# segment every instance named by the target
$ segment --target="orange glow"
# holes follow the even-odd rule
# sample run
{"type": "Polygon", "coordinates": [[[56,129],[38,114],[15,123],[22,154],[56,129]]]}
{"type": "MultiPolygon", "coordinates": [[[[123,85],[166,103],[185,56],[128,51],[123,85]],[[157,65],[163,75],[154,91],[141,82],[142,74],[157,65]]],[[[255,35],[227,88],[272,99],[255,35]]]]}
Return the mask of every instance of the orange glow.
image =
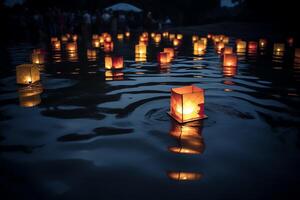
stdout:
{"type": "Polygon", "coordinates": [[[78,39],[78,36],[75,34],[73,36],[72,34],[72,39],[75,43],[78,39]]]}
{"type": "Polygon", "coordinates": [[[17,84],[29,84],[37,82],[40,80],[40,74],[38,66],[30,64],[23,64],[16,67],[16,78],[17,84]]]}
{"type": "Polygon", "coordinates": [[[174,58],[175,54],[174,49],[172,48],[164,48],[163,52],[164,52],[168,53],[170,58],[174,58]]]}
{"type": "Polygon", "coordinates": [[[225,46],[223,53],[224,54],[232,54],[233,52],[233,48],[231,47],[225,46]]]}
{"type": "Polygon", "coordinates": [[[236,44],[236,47],[238,51],[242,49],[246,49],[247,43],[246,41],[238,40],[236,44]]]}
{"type": "Polygon", "coordinates": [[[237,71],[237,67],[233,66],[223,66],[223,75],[227,77],[232,77],[236,75],[237,71]]]}
{"type": "Polygon", "coordinates": [[[265,48],[267,44],[267,40],[265,39],[260,39],[259,42],[259,46],[262,50],[263,49],[265,48]]]}
{"type": "Polygon", "coordinates": [[[112,65],[114,69],[122,69],[124,67],[124,63],[123,58],[122,56],[117,56],[119,57],[113,57],[112,61],[112,65]]]}
{"type": "Polygon", "coordinates": [[[125,33],[125,37],[129,38],[130,36],[130,32],[128,31],[126,32],[125,33]]]}
{"type": "Polygon", "coordinates": [[[121,34],[117,34],[117,39],[119,40],[123,40],[124,39],[124,35],[120,33],[121,34]]]}
{"type": "Polygon", "coordinates": [[[192,42],[195,42],[199,40],[199,36],[195,35],[193,35],[192,38],[192,42]]]}
{"type": "Polygon", "coordinates": [[[34,85],[23,87],[22,87],[18,89],[19,97],[19,102],[21,107],[33,107],[39,104],[40,104],[41,100],[40,95],[43,91],[42,85],[40,84],[34,84],[34,85]]]}
{"type": "Polygon", "coordinates": [[[110,56],[105,56],[105,69],[112,69],[113,66],[112,61],[112,57],[110,56]]]}
{"type": "Polygon", "coordinates": [[[162,34],[164,38],[168,38],[169,34],[169,32],[163,32],[163,34],[162,34]]]}
{"type": "Polygon", "coordinates": [[[157,57],[158,61],[158,63],[163,64],[167,64],[171,62],[171,58],[169,54],[170,53],[164,52],[159,52],[157,57]]]}
{"type": "Polygon", "coordinates": [[[169,34],[169,40],[171,41],[175,39],[176,35],[174,34],[169,34]]]}
{"type": "Polygon", "coordinates": [[[204,42],[205,41],[200,40],[194,43],[194,48],[193,46],[194,50],[194,54],[197,55],[201,54],[202,53],[206,50],[206,46],[204,42]]]}
{"type": "Polygon", "coordinates": [[[156,34],[156,33],[153,32],[150,34],[151,38],[154,38],[156,34]]]}
{"type": "Polygon", "coordinates": [[[154,37],[154,42],[156,43],[160,43],[161,39],[161,34],[156,34],[154,37]]]}
{"type": "Polygon", "coordinates": [[[193,85],[191,86],[187,86],[179,88],[172,88],[171,91],[170,113],[171,116],[176,120],[181,123],[205,118],[204,111],[204,90],[193,85]]]}
{"type": "Polygon", "coordinates": [[[173,45],[176,46],[174,47],[179,46],[180,42],[180,40],[176,38],[173,39],[173,45]]]}
{"type": "Polygon", "coordinates": [[[177,34],[176,37],[178,40],[182,40],[183,39],[183,35],[181,34],[177,34]]]}
{"type": "Polygon", "coordinates": [[[135,47],[135,52],[136,56],[141,57],[142,57],[146,56],[147,52],[147,47],[146,45],[141,43],[142,44],[137,44],[135,47]]]}
{"type": "Polygon", "coordinates": [[[257,42],[253,41],[250,41],[248,44],[248,51],[251,53],[253,53],[257,51],[257,42]]]}
{"type": "Polygon", "coordinates": [[[105,79],[106,81],[117,80],[123,80],[124,78],[124,73],[119,71],[115,72],[115,71],[108,70],[106,71],[105,72],[105,79]]]}
{"type": "Polygon", "coordinates": [[[67,42],[68,41],[68,37],[64,35],[62,36],[61,37],[61,41],[63,42],[67,42]]]}
{"type": "Polygon", "coordinates": [[[103,36],[99,36],[99,38],[98,38],[101,45],[103,45],[105,41],[103,36]]]}
{"type": "Polygon", "coordinates": [[[97,51],[93,49],[88,49],[87,52],[87,57],[89,61],[96,61],[97,57],[97,51]]]}
{"type": "Polygon", "coordinates": [[[218,52],[219,54],[225,46],[226,45],[222,42],[217,42],[216,45],[216,49],[218,52]]]}
{"type": "Polygon", "coordinates": [[[77,51],[77,44],[74,42],[69,42],[71,43],[67,43],[66,47],[67,51],[71,51],[72,52],[77,51]]]}
{"type": "Polygon", "coordinates": [[[114,47],[113,42],[105,42],[104,45],[104,50],[103,48],[104,52],[109,53],[107,52],[112,52],[114,47]]]}
{"type": "Polygon", "coordinates": [[[57,41],[53,41],[52,44],[52,48],[55,50],[61,50],[61,43],[58,39],[57,41]]]}
{"type": "Polygon", "coordinates": [[[108,35],[105,37],[104,38],[105,43],[109,43],[112,42],[112,37],[109,35],[108,35]]]}
{"type": "Polygon", "coordinates": [[[285,45],[282,43],[274,43],[273,50],[275,52],[284,52],[285,50],[285,45]]]}
{"type": "Polygon", "coordinates": [[[168,177],[173,180],[180,181],[195,181],[200,180],[203,176],[202,174],[193,172],[168,172],[168,177]]]}
{"type": "Polygon", "coordinates": [[[300,48],[296,48],[295,51],[295,58],[300,58],[300,48]]]}
{"type": "Polygon", "coordinates": [[[92,43],[93,45],[93,47],[98,48],[100,47],[100,42],[98,38],[97,39],[93,39],[92,43]]]}
{"type": "Polygon", "coordinates": [[[223,61],[223,66],[232,67],[236,67],[237,65],[237,56],[233,54],[224,54],[223,61]]]}

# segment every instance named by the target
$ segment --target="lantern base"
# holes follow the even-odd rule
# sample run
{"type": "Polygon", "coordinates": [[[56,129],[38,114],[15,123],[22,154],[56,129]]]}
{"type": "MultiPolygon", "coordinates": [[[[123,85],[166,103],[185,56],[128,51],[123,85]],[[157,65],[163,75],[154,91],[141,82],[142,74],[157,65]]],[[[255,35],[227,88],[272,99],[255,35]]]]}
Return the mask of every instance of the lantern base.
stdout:
{"type": "Polygon", "coordinates": [[[180,121],[176,118],[173,116],[172,115],[170,111],[166,113],[170,114],[169,115],[179,123],[181,124],[194,121],[201,120],[208,118],[208,116],[207,115],[203,115],[203,117],[197,118],[181,121],[180,121]]]}

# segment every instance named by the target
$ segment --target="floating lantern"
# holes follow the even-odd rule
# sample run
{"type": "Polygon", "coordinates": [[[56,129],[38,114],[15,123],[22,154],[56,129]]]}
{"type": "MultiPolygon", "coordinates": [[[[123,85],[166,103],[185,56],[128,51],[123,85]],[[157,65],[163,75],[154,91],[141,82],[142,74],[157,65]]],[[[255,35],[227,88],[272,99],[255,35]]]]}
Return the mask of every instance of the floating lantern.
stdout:
{"type": "Polygon", "coordinates": [[[195,42],[199,40],[199,36],[195,35],[193,35],[192,38],[192,42],[195,42]]]}
{"type": "Polygon", "coordinates": [[[267,44],[267,40],[265,39],[260,39],[259,41],[259,45],[260,49],[264,49],[265,48],[267,44]]]}
{"type": "Polygon", "coordinates": [[[125,37],[129,38],[130,36],[130,32],[128,31],[126,32],[125,33],[125,37]]]}
{"type": "Polygon", "coordinates": [[[200,180],[203,176],[202,174],[193,172],[168,172],[168,174],[167,174],[170,179],[178,181],[195,181],[200,180]]]}
{"type": "Polygon", "coordinates": [[[224,49],[223,53],[224,55],[227,54],[232,54],[233,52],[233,48],[231,47],[225,46],[224,49]]]}
{"type": "Polygon", "coordinates": [[[223,66],[232,67],[236,67],[237,65],[237,56],[233,54],[224,54],[223,61],[223,66]]]}
{"type": "Polygon", "coordinates": [[[205,37],[201,37],[200,40],[201,41],[205,44],[206,47],[207,44],[207,38],[205,37]]]}
{"type": "Polygon", "coordinates": [[[124,63],[123,58],[122,56],[116,56],[118,57],[113,57],[112,62],[113,69],[122,69],[124,67],[124,63]]]}
{"type": "Polygon", "coordinates": [[[94,49],[88,49],[87,52],[87,57],[89,61],[96,61],[97,57],[97,51],[94,49]]]}
{"type": "Polygon", "coordinates": [[[150,34],[151,38],[154,38],[156,34],[156,33],[153,32],[150,34]]]}
{"type": "Polygon", "coordinates": [[[168,38],[169,34],[168,32],[163,32],[163,34],[162,34],[164,38],[168,38]]]}
{"type": "Polygon", "coordinates": [[[204,141],[201,135],[201,127],[195,126],[181,125],[177,123],[172,123],[172,128],[170,132],[170,135],[176,138],[179,142],[179,146],[177,147],[170,147],[169,150],[174,153],[187,154],[201,154],[203,153],[205,148],[204,141]]]}
{"type": "Polygon", "coordinates": [[[183,35],[181,34],[177,34],[176,37],[178,40],[182,40],[183,39],[183,35]]]}
{"type": "Polygon", "coordinates": [[[19,96],[19,100],[20,106],[25,107],[33,107],[39,104],[40,104],[41,100],[40,95],[43,91],[43,89],[41,85],[40,84],[36,84],[34,85],[23,87],[18,90],[19,96]]]}
{"type": "Polygon", "coordinates": [[[72,34],[72,39],[75,43],[78,39],[78,36],[75,34],[73,36],[72,34]]]}
{"type": "Polygon", "coordinates": [[[31,56],[32,60],[32,63],[35,64],[44,64],[45,60],[45,56],[43,52],[40,50],[34,50],[31,56]]]}
{"type": "Polygon", "coordinates": [[[92,43],[93,47],[98,48],[100,47],[100,42],[98,38],[97,39],[93,39],[92,43]]]}
{"type": "Polygon", "coordinates": [[[93,40],[95,40],[99,38],[99,35],[97,34],[93,34],[92,37],[93,40]]]}
{"type": "Polygon", "coordinates": [[[144,55],[140,55],[136,54],[135,57],[135,61],[138,62],[146,62],[147,60],[147,56],[146,55],[142,56],[144,55]]]}
{"type": "Polygon", "coordinates": [[[68,54],[67,53],[68,57],[68,60],[71,62],[77,62],[78,61],[78,57],[77,50],[73,51],[69,51],[67,52],[68,54]]]}
{"type": "Polygon", "coordinates": [[[206,47],[205,43],[203,42],[205,41],[200,40],[194,43],[194,48],[193,46],[194,50],[194,54],[196,55],[201,54],[205,51],[206,47]]]}
{"type": "Polygon", "coordinates": [[[204,90],[193,85],[191,86],[187,86],[179,88],[172,88],[171,91],[170,113],[171,116],[180,123],[184,123],[190,121],[206,118],[204,114],[204,90]]]}
{"type": "Polygon", "coordinates": [[[156,34],[154,38],[154,42],[156,43],[160,43],[161,39],[161,34],[156,34]]]}
{"type": "Polygon", "coordinates": [[[167,64],[171,62],[171,58],[169,53],[165,52],[159,52],[157,56],[158,63],[163,64],[161,65],[167,64]]]}
{"type": "Polygon", "coordinates": [[[174,34],[169,34],[169,40],[171,40],[171,41],[175,39],[176,35],[174,34]]]}
{"type": "Polygon", "coordinates": [[[77,50],[77,44],[74,42],[69,42],[71,43],[67,43],[66,47],[67,51],[72,52],[78,51],[77,50]]]}
{"type": "Polygon", "coordinates": [[[66,35],[62,35],[64,36],[61,36],[61,41],[63,42],[67,42],[68,41],[68,37],[66,35]]]}
{"type": "Polygon", "coordinates": [[[173,44],[175,47],[179,46],[180,42],[180,40],[176,38],[173,39],[173,44]]]}
{"type": "Polygon", "coordinates": [[[225,46],[225,44],[224,43],[220,41],[221,42],[217,42],[216,45],[216,50],[220,53],[225,46]]]}
{"type": "Polygon", "coordinates": [[[104,50],[103,48],[104,52],[109,53],[107,52],[112,52],[113,50],[113,46],[114,48],[113,43],[114,42],[105,42],[104,45],[104,50]]]}
{"type": "Polygon", "coordinates": [[[105,41],[103,36],[99,36],[98,41],[99,39],[100,45],[103,45],[105,41]]]}
{"type": "Polygon", "coordinates": [[[61,48],[61,43],[58,39],[57,41],[53,41],[52,44],[52,48],[55,50],[60,50],[61,48]]]}
{"type": "Polygon", "coordinates": [[[229,42],[229,37],[225,36],[223,36],[222,41],[223,43],[228,44],[229,42]]]}
{"type": "Polygon", "coordinates": [[[148,41],[148,37],[146,37],[142,35],[141,35],[139,39],[139,42],[142,43],[146,44],[148,41]]]}
{"type": "Polygon", "coordinates": [[[257,42],[253,41],[250,41],[248,44],[248,50],[255,50],[256,52],[257,46],[257,42]]]}
{"type": "Polygon", "coordinates": [[[293,37],[289,37],[287,40],[287,42],[290,47],[293,46],[294,42],[294,38],[293,37]]]}
{"type": "Polygon", "coordinates": [[[124,35],[120,33],[118,34],[117,35],[117,39],[119,40],[123,40],[124,39],[124,35]]]}
{"type": "Polygon", "coordinates": [[[275,52],[281,52],[285,51],[285,45],[282,43],[274,43],[273,50],[275,52]]]}
{"type": "Polygon", "coordinates": [[[36,82],[40,80],[40,74],[38,66],[30,64],[23,64],[16,67],[16,74],[17,84],[31,84],[36,82]]]}
{"type": "Polygon", "coordinates": [[[164,52],[168,53],[170,58],[174,58],[175,54],[174,49],[172,48],[164,48],[163,52],[164,52]]]}
{"type": "Polygon", "coordinates": [[[110,56],[105,56],[105,69],[112,69],[113,66],[112,61],[112,57],[110,56]]]}
{"type": "Polygon", "coordinates": [[[109,43],[112,42],[112,37],[110,35],[106,35],[104,38],[105,43],[109,43]]]}
{"type": "Polygon", "coordinates": [[[143,32],[142,35],[142,37],[144,37],[148,38],[148,32],[143,32]]]}
{"type": "Polygon", "coordinates": [[[236,46],[237,48],[238,49],[246,49],[247,43],[248,42],[240,40],[238,41],[237,42],[236,46]]]}
{"type": "Polygon", "coordinates": [[[142,56],[140,57],[146,56],[147,50],[147,45],[146,45],[142,43],[138,44],[135,46],[135,54],[138,56],[142,56]]]}

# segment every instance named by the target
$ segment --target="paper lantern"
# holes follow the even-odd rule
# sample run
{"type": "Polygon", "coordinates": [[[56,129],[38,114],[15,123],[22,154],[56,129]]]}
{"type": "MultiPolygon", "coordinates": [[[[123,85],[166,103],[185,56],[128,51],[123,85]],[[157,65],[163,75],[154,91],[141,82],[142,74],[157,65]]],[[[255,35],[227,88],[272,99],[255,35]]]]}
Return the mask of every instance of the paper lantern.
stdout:
{"type": "Polygon", "coordinates": [[[22,87],[18,89],[19,97],[19,102],[20,106],[25,107],[33,107],[39,104],[40,104],[41,100],[40,95],[43,91],[42,85],[40,84],[33,84],[35,85],[25,86],[27,87],[22,87]]]}
{"type": "Polygon", "coordinates": [[[123,40],[124,39],[124,35],[120,33],[118,34],[117,35],[117,39],[119,40],[123,40]]]}
{"type": "Polygon", "coordinates": [[[168,174],[167,174],[170,179],[178,181],[195,181],[200,180],[203,176],[202,174],[193,172],[168,172],[168,174]]]}
{"type": "Polygon", "coordinates": [[[193,46],[194,50],[194,54],[196,55],[200,54],[204,52],[206,48],[206,46],[204,42],[205,41],[200,40],[194,43],[194,48],[193,46]]]}
{"type": "Polygon", "coordinates": [[[68,37],[66,35],[62,35],[64,36],[61,36],[61,41],[63,42],[67,42],[68,41],[68,37]]]}
{"type": "Polygon", "coordinates": [[[199,36],[195,35],[193,35],[192,38],[192,42],[195,42],[199,40],[199,36]]]}
{"type": "Polygon", "coordinates": [[[210,39],[212,38],[212,35],[211,34],[207,34],[207,38],[210,39]]]}
{"type": "Polygon", "coordinates": [[[230,39],[228,38],[230,37],[224,36],[223,35],[222,41],[223,43],[228,44],[230,39]]]}
{"type": "Polygon", "coordinates": [[[77,51],[77,44],[74,42],[69,42],[71,43],[67,43],[66,47],[67,51],[73,52],[77,51]]]}
{"type": "Polygon", "coordinates": [[[273,50],[275,52],[281,52],[285,51],[285,45],[282,43],[274,43],[273,50]]]}
{"type": "Polygon", "coordinates": [[[77,50],[73,51],[69,51],[67,52],[68,60],[68,61],[73,62],[77,62],[78,60],[78,55],[77,50]]]}
{"type": "Polygon", "coordinates": [[[122,56],[115,56],[114,58],[113,56],[112,63],[113,69],[122,69],[124,67],[124,63],[123,58],[122,56]]]}
{"type": "Polygon", "coordinates": [[[192,85],[193,86],[187,86],[179,88],[172,88],[171,91],[170,113],[171,116],[180,123],[184,123],[190,121],[206,118],[205,114],[204,113],[204,90],[196,86],[192,85]]]}
{"type": "Polygon", "coordinates": [[[154,42],[156,43],[160,43],[161,39],[161,34],[156,34],[154,38],[154,42]]]}
{"type": "Polygon", "coordinates": [[[248,50],[251,51],[256,51],[257,49],[257,42],[253,41],[250,41],[248,44],[248,50]]]}
{"type": "Polygon", "coordinates": [[[260,49],[262,49],[266,48],[267,42],[267,40],[265,39],[260,39],[259,41],[259,45],[260,49]]]}
{"type": "Polygon", "coordinates": [[[170,131],[170,135],[174,137],[178,140],[179,144],[178,146],[173,147],[169,147],[169,150],[174,153],[187,154],[201,154],[203,153],[205,148],[204,141],[201,135],[201,127],[195,126],[182,125],[177,123],[172,123],[172,127],[170,131]]]}
{"type": "Polygon", "coordinates": [[[177,34],[176,37],[178,40],[182,40],[183,39],[183,35],[181,34],[177,34]]]}
{"type": "Polygon", "coordinates": [[[130,36],[130,32],[128,31],[126,32],[125,33],[125,37],[129,38],[130,36]]]}
{"type": "Polygon", "coordinates": [[[52,48],[55,50],[60,50],[61,48],[61,43],[58,39],[57,41],[53,41],[52,44],[52,48]]]}
{"type": "Polygon", "coordinates": [[[45,60],[45,56],[43,52],[39,51],[34,51],[31,56],[32,60],[32,63],[35,64],[44,64],[45,60]]]}
{"type": "Polygon", "coordinates": [[[119,71],[115,72],[117,71],[106,70],[108,71],[105,71],[105,79],[106,81],[115,80],[123,80],[124,78],[124,73],[119,71]]]}
{"type": "Polygon", "coordinates": [[[237,40],[236,46],[237,50],[244,49],[246,49],[247,43],[246,41],[239,40],[238,42],[237,40]]]}
{"type": "Polygon", "coordinates": [[[99,39],[100,45],[102,45],[106,42],[105,41],[103,36],[99,36],[98,41],[99,39]]]}
{"type": "Polygon", "coordinates": [[[237,71],[237,67],[235,66],[223,66],[223,75],[226,77],[232,77],[236,75],[237,71]]]}
{"type": "Polygon", "coordinates": [[[147,46],[144,44],[138,44],[136,45],[135,46],[135,54],[140,57],[142,57],[146,56],[147,52],[147,46]]]}
{"type": "Polygon", "coordinates": [[[153,32],[150,34],[151,38],[154,38],[156,34],[156,33],[153,32]]]}
{"type": "Polygon", "coordinates": [[[216,49],[218,53],[221,53],[222,49],[226,46],[225,45],[224,43],[220,41],[221,42],[217,42],[216,45],[216,49]]]}
{"type": "Polygon", "coordinates": [[[162,34],[164,38],[168,38],[169,34],[169,32],[163,32],[163,34],[162,34]]]}
{"type": "Polygon", "coordinates": [[[171,41],[175,39],[176,35],[174,34],[169,34],[169,40],[171,41]]]}
{"type": "Polygon", "coordinates": [[[16,75],[17,83],[20,84],[31,84],[36,82],[40,80],[40,74],[38,66],[30,64],[23,64],[16,67],[16,75]]]}
{"type": "Polygon", "coordinates": [[[224,54],[223,61],[223,66],[234,67],[238,66],[237,65],[237,56],[233,54],[224,54]]]}
{"type": "Polygon", "coordinates": [[[176,38],[173,39],[173,44],[175,47],[179,46],[180,42],[180,40],[176,38]]]}
{"type": "Polygon", "coordinates": [[[172,48],[164,48],[163,52],[164,52],[168,53],[170,58],[174,58],[175,54],[174,49],[172,48]]]}
{"type": "Polygon", "coordinates": [[[205,37],[201,37],[200,40],[201,41],[205,44],[206,47],[207,44],[207,38],[205,37]]]}
{"type": "Polygon", "coordinates": [[[97,39],[93,39],[92,43],[93,47],[98,48],[100,47],[100,42],[98,38],[97,39]]]}
{"type": "Polygon", "coordinates": [[[113,46],[114,48],[113,42],[105,42],[104,45],[104,50],[103,48],[104,52],[109,53],[107,52],[112,52],[113,50],[113,46]]]}
{"type": "Polygon", "coordinates": [[[88,49],[87,52],[87,57],[89,61],[96,61],[97,57],[97,51],[94,49],[88,49]]]}
{"type": "Polygon", "coordinates": [[[146,62],[147,60],[147,56],[146,55],[142,55],[136,54],[135,57],[135,62],[146,62]]]}
{"type": "Polygon", "coordinates": [[[112,69],[113,65],[112,61],[112,57],[110,56],[105,56],[105,62],[104,60],[105,64],[105,69],[112,69]]]}
{"type": "Polygon", "coordinates": [[[105,43],[109,43],[112,42],[112,37],[110,35],[106,35],[104,38],[105,43]]]}
{"type": "Polygon", "coordinates": [[[171,62],[171,58],[169,53],[165,52],[159,52],[157,56],[158,63],[163,64],[161,65],[167,64],[171,62]]]}
{"type": "Polygon", "coordinates": [[[232,54],[233,52],[233,48],[231,47],[225,46],[223,53],[224,55],[227,54],[232,54]]]}

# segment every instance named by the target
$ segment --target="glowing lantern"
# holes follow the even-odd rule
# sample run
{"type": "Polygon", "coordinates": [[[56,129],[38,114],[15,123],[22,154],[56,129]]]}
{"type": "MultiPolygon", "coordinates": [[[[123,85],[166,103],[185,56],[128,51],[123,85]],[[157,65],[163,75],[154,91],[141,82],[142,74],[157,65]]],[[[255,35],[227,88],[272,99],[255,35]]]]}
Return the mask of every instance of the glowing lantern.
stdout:
{"type": "Polygon", "coordinates": [[[19,96],[19,100],[20,106],[25,107],[33,107],[39,104],[40,104],[41,100],[40,95],[43,91],[43,89],[41,85],[39,84],[35,84],[37,85],[34,85],[23,87],[18,90],[19,96]]]}
{"type": "Polygon", "coordinates": [[[53,41],[52,44],[53,49],[56,50],[60,50],[61,48],[61,43],[58,39],[57,41],[53,41]]]}
{"type": "Polygon", "coordinates": [[[119,57],[113,57],[112,61],[112,65],[114,69],[122,69],[124,65],[123,57],[121,56],[117,56],[119,57]]]}
{"type": "Polygon", "coordinates": [[[89,61],[95,61],[97,57],[97,53],[96,50],[92,49],[88,49],[87,52],[87,57],[89,61]]]}
{"type": "Polygon", "coordinates": [[[103,45],[105,41],[103,36],[99,36],[99,38],[98,38],[101,45],[103,45]]]}
{"type": "Polygon", "coordinates": [[[237,56],[233,54],[224,54],[223,61],[223,66],[232,67],[236,67],[237,65],[237,56]]]}
{"type": "Polygon", "coordinates": [[[31,84],[36,82],[40,80],[40,74],[39,69],[36,65],[28,64],[23,64],[16,67],[16,75],[17,83],[20,84],[31,84]]]}
{"type": "Polygon", "coordinates": [[[72,34],[72,39],[75,43],[78,39],[78,36],[75,34],[73,36],[72,34]]]}
{"type": "Polygon", "coordinates": [[[69,42],[71,43],[67,43],[66,47],[67,51],[72,52],[78,51],[77,50],[77,44],[74,42],[69,42]]]}
{"type": "Polygon", "coordinates": [[[287,40],[287,43],[290,45],[288,46],[293,46],[294,40],[294,38],[293,37],[289,37],[287,40]]]}
{"type": "Polygon", "coordinates": [[[174,153],[187,154],[202,154],[204,151],[205,147],[203,139],[201,135],[201,127],[184,125],[181,125],[177,123],[172,123],[172,128],[170,132],[170,135],[176,138],[179,142],[179,146],[177,147],[170,147],[169,150],[174,153]]]}
{"type": "Polygon", "coordinates": [[[119,40],[123,40],[124,39],[124,35],[120,33],[121,34],[117,34],[117,39],[119,40]]]}
{"type": "Polygon", "coordinates": [[[225,44],[224,43],[220,41],[221,42],[217,42],[216,45],[216,50],[219,52],[223,51],[222,50],[225,46],[225,44]]]}
{"type": "Polygon", "coordinates": [[[154,32],[150,34],[151,38],[154,38],[156,34],[156,32],[155,34],[154,32]]]}
{"type": "Polygon", "coordinates": [[[223,53],[224,54],[232,54],[233,52],[233,48],[231,47],[225,46],[223,53]]]}
{"type": "Polygon", "coordinates": [[[210,35],[209,33],[207,36],[208,39],[211,39],[212,37],[211,33],[210,35]]]}
{"type": "Polygon", "coordinates": [[[105,56],[105,69],[112,69],[113,66],[112,61],[112,57],[110,56],[105,56]]]}
{"type": "Polygon", "coordinates": [[[257,42],[251,41],[248,43],[248,51],[251,53],[253,53],[257,51],[257,42]]]}
{"type": "Polygon", "coordinates": [[[163,32],[163,34],[162,34],[164,38],[168,38],[169,34],[168,32],[163,32]]]}
{"type": "Polygon", "coordinates": [[[281,52],[285,51],[285,45],[282,43],[274,43],[273,50],[275,52],[281,52]]]}
{"type": "Polygon", "coordinates": [[[159,52],[157,56],[158,63],[163,64],[161,65],[166,64],[167,64],[171,62],[171,58],[169,54],[170,53],[164,52],[159,52]]]}
{"type": "Polygon", "coordinates": [[[176,35],[174,34],[169,34],[169,38],[171,41],[175,39],[176,35]]]}
{"type": "Polygon", "coordinates": [[[93,34],[92,37],[93,40],[95,40],[99,38],[99,35],[97,34],[93,34]]]}
{"type": "Polygon", "coordinates": [[[129,38],[130,36],[130,32],[128,31],[126,32],[125,33],[125,37],[129,38]]]}
{"type": "Polygon", "coordinates": [[[206,47],[205,43],[201,40],[200,40],[194,43],[194,54],[196,55],[201,54],[205,51],[206,47]]]}
{"type": "Polygon", "coordinates": [[[199,40],[199,36],[195,35],[193,35],[192,38],[192,42],[195,42],[199,40]]]}
{"type": "Polygon", "coordinates": [[[183,39],[183,35],[181,34],[177,34],[176,38],[179,40],[182,40],[183,39]]]}
{"type": "Polygon", "coordinates": [[[180,181],[195,181],[200,180],[203,176],[202,174],[193,172],[168,172],[168,177],[173,180],[180,181]]]}
{"type": "Polygon", "coordinates": [[[159,43],[161,40],[161,34],[156,34],[154,38],[154,42],[157,43],[159,43]]]}
{"type": "Polygon", "coordinates": [[[172,48],[164,48],[163,52],[164,52],[168,53],[170,58],[174,58],[175,54],[174,49],[172,48]]]}
{"type": "Polygon", "coordinates": [[[112,52],[113,50],[113,46],[114,48],[113,43],[114,42],[105,42],[104,45],[104,52],[112,52]]]}
{"type": "Polygon", "coordinates": [[[260,39],[259,42],[259,46],[262,50],[263,49],[265,48],[267,44],[267,40],[265,39],[260,39]]]}
{"type": "Polygon", "coordinates": [[[173,39],[173,44],[175,47],[179,46],[180,42],[180,40],[176,38],[173,39]]]}
{"type": "Polygon", "coordinates": [[[61,36],[61,41],[63,42],[67,42],[68,41],[68,37],[66,35],[62,35],[64,36],[61,36]]]}
{"type": "Polygon", "coordinates": [[[144,32],[143,31],[142,36],[148,38],[148,32],[144,32]]]}
{"type": "Polygon", "coordinates": [[[100,42],[98,38],[97,39],[93,39],[92,43],[93,45],[93,47],[98,48],[100,47],[100,42]]]}
{"type": "Polygon", "coordinates": [[[228,44],[229,42],[229,37],[225,36],[223,36],[222,41],[223,43],[228,44]]]}
{"type": "Polygon", "coordinates": [[[34,50],[31,56],[32,60],[32,63],[35,64],[43,64],[45,61],[45,57],[44,53],[40,50],[34,50]]]}
{"type": "Polygon", "coordinates": [[[203,37],[201,37],[200,40],[201,41],[205,44],[206,47],[207,44],[207,38],[203,37]]]}
{"type": "Polygon", "coordinates": [[[147,50],[147,46],[145,44],[141,43],[142,44],[137,44],[135,47],[135,54],[138,56],[142,56],[140,57],[146,56],[147,50]]]}
{"type": "Polygon", "coordinates": [[[238,40],[236,44],[236,46],[237,50],[246,49],[247,43],[246,41],[238,40]]]}
{"type": "Polygon", "coordinates": [[[110,35],[106,35],[108,36],[104,37],[104,41],[107,43],[113,42],[112,41],[112,37],[110,35]]]}
{"type": "Polygon", "coordinates": [[[206,118],[204,114],[204,90],[193,85],[191,86],[187,86],[179,88],[172,88],[171,91],[170,113],[171,116],[180,123],[184,123],[190,121],[206,118]]]}

